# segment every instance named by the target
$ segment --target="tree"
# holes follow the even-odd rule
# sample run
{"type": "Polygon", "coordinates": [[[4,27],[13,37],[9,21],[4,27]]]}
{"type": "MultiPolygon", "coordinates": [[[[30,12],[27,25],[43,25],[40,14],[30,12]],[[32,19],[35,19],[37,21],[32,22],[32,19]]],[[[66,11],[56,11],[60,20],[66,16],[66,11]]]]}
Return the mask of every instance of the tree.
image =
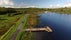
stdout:
{"type": "Polygon", "coordinates": [[[6,12],[8,13],[8,16],[10,16],[14,13],[16,13],[16,10],[12,8],[8,8],[6,12]]]}

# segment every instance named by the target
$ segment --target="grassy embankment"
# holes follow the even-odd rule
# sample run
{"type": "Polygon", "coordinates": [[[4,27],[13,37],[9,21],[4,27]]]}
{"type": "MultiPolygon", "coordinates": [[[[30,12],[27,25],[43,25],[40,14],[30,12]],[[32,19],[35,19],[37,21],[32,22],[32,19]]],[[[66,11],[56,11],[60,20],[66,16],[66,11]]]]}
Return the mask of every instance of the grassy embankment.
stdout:
{"type": "MultiPolygon", "coordinates": [[[[28,25],[27,23],[27,28],[33,28],[37,23],[37,15],[35,14],[30,14],[29,16],[28,25]]],[[[26,40],[33,40],[33,34],[30,30],[29,32],[26,32],[24,36],[23,34],[23,40],[25,39],[26,40]]]]}
{"type": "Polygon", "coordinates": [[[29,15],[26,20],[24,20],[23,28],[22,29],[18,34],[16,38],[16,40],[33,40],[33,33],[31,32],[23,32],[22,30],[26,29],[27,28],[32,28],[36,25],[37,21],[37,16],[33,14],[29,14],[29,15]]]}
{"type": "Polygon", "coordinates": [[[1,36],[6,32],[7,32],[10,27],[11,29],[11,25],[12,26],[14,21],[19,17],[22,15],[18,15],[10,17],[9,17],[6,15],[0,15],[0,36],[1,36]]]}
{"type": "Polygon", "coordinates": [[[17,18],[21,16],[18,12],[17,14],[17,11],[11,8],[4,8],[0,7],[0,35],[1,37],[4,33],[5,35],[5,31],[6,33],[12,26],[13,25],[17,18]]]}
{"type": "Polygon", "coordinates": [[[29,16],[27,14],[24,18],[24,23],[21,30],[18,34],[16,38],[16,40],[21,40],[22,38],[23,33],[24,34],[23,30],[27,27],[27,23],[28,19],[29,16]]]}
{"type": "Polygon", "coordinates": [[[0,39],[3,40],[10,40],[11,35],[15,32],[18,26],[21,22],[23,18],[22,14],[19,18],[21,18],[15,23],[17,24],[13,25],[3,36],[2,35],[0,39]]]}

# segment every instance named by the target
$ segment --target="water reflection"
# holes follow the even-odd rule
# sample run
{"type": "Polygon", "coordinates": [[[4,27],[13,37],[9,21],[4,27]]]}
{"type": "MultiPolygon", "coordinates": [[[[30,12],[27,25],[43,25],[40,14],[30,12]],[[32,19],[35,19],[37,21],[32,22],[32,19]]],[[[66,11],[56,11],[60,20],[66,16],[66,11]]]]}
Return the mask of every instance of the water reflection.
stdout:
{"type": "MultiPolygon", "coordinates": [[[[68,14],[58,14],[58,13],[52,13],[52,12],[49,12],[44,14],[39,14],[40,17],[39,17],[40,22],[38,24],[36,27],[45,27],[45,26],[50,26],[53,29],[53,33],[47,33],[47,32],[38,32],[38,33],[36,33],[38,35],[38,37],[40,37],[40,40],[71,40],[71,14],[68,15],[68,14]],[[40,34],[38,35],[38,34],[40,34]],[[39,36],[40,35],[40,36],[39,36]],[[49,37],[48,37],[49,36],[49,37]]],[[[38,39],[37,40],[38,40],[38,39]]]]}

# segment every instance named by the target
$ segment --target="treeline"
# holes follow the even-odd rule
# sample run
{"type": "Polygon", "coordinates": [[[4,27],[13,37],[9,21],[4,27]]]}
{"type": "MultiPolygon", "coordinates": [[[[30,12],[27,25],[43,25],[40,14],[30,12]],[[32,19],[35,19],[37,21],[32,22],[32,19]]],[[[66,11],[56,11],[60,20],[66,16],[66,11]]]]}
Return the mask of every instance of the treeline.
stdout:
{"type": "Polygon", "coordinates": [[[16,12],[15,9],[11,8],[0,8],[0,14],[12,13],[15,13],[16,12]]]}
{"type": "Polygon", "coordinates": [[[0,15],[7,14],[9,15],[7,16],[9,16],[13,14],[17,15],[18,14],[25,13],[23,14],[32,13],[36,13],[46,11],[42,8],[8,8],[0,7],[0,15]]]}
{"type": "Polygon", "coordinates": [[[56,12],[68,14],[71,14],[71,7],[67,8],[66,6],[65,8],[61,8],[49,9],[48,7],[47,11],[56,12]]]}
{"type": "Polygon", "coordinates": [[[21,12],[25,14],[29,13],[30,14],[34,13],[35,14],[39,14],[37,13],[42,12],[46,11],[42,8],[17,8],[16,10],[21,12]]]}

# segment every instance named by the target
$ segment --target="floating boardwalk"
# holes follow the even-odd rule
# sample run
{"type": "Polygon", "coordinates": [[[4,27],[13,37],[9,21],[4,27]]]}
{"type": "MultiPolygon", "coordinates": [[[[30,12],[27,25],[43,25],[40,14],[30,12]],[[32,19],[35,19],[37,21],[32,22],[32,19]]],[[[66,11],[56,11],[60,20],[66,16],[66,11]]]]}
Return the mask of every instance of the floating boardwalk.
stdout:
{"type": "Polygon", "coordinates": [[[43,31],[52,32],[52,29],[51,28],[47,26],[46,28],[28,28],[23,31],[35,31],[33,32],[39,31],[43,31]]]}

